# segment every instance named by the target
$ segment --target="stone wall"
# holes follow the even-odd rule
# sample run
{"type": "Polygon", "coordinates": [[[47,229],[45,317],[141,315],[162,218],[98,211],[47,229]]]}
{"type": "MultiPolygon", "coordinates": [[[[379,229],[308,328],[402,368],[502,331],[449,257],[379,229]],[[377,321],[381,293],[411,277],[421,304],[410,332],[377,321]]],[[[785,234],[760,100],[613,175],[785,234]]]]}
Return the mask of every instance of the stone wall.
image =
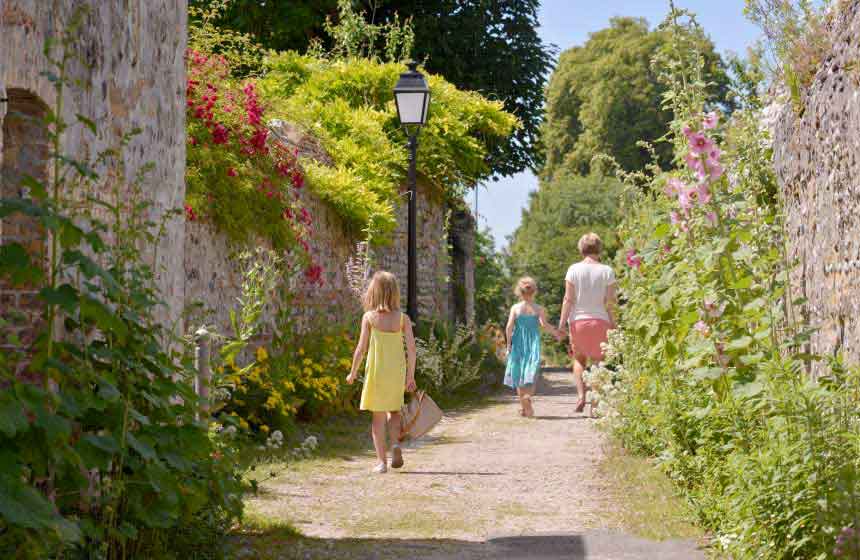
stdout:
{"type": "MultiPolygon", "coordinates": [[[[49,175],[47,149],[36,119],[55,103],[54,87],[41,73],[50,69],[42,51],[47,39],[67,29],[77,7],[89,9],[80,27],[75,33],[77,58],[70,63],[69,77],[85,84],[85,88],[69,88],[64,98],[63,118],[74,125],[78,113],[94,121],[99,129],[96,139],[81,125],[73,126],[64,136],[63,150],[67,155],[78,160],[89,160],[108,147],[117,147],[122,136],[137,127],[141,131],[123,152],[124,177],[134,177],[146,163],[155,163],[154,169],[145,176],[142,187],[154,206],[154,220],[164,211],[180,208],[184,199],[185,147],[184,58],[187,30],[187,6],[185,0],[148,0],[144,2],[124,2],[96,0],[0,0],[0,98],[10,98],[6,103],[0,102],[0,182],[1,196],[28,196],[18,181],[24,172],[46,180],[49,175]]],[[[167,320],[177,320],[183,301],[182,247],[186,228],[181,218],[168,223],[166,237],[158,253],[159,284],[169,304],[167,320]]],[[[41,232],[12,219],[0,224],[0,241],[22,240],[36,252],[44,254],[41,232]]],[[[0,300],[5,308],[12,304],[27,306],[32,294],[0,286],[0,300]]],[[[116,176],[116,170],[99,169],[103,177],[116,176]]],[[[101,184],[100,193],[110,192],[110,185],[101,184]]]]}
{"type": "MultiPolygon", "coordinates": [[[[359,298],[350,286],[347,270],[349,259],[358,257],[357,246],[361,239],[330,207],[307,189],[301,189],[299,201],[313,216],[313,235],[309,242],[314,262],[321,264],[323,269],[323,285],[311,285],[301,276],[290,280],[290,291],[294,299],[291,305],[291,316],[301,331],[323,322],[337,324],[353,317],[360,309],[359,298]]],[[[474,264],[469,265],[473,246],[468,243],[468,233],[459,237],[460,256],[453,259],[449,251],[449,236],[446,226],[447,206],[439,193],[419,178],[418,191],[418,286],[419,312],[424,319],[435,318],[450,321],[455,319],[453,293],[463,293],[458,320],[465,321],[470,308],[473,317],[474,264]],[[455,261],[461,263],[455,278],[452,268],[455,261]]],[[[234,307],[241,292],[242,272],[236,253],[246,248],[231,246],[226,237],[205,223],[188,222],[184,252],[185,288],[185,307],[198,309],[194,321],[204,321],[222,332],[229,331],[229,310],[234,307]]],[[[404,188],[404,203],[397,208],[398,225],[388,245],[372,248],[369,252],[369,274],[376,270],[389,270],[399,277],[405,309],[407,268],[406,233],[407,207],[404,188]]],[[[273,123],[273,139],[298,150],[301,156],[328,163],[329,157],[315,141],[286,122],[273,123]]],[[[274,299],[265,312],[264,321],[271,321],[280,302],[274,299]]],[[[469,217],[464,223],[474,224],[469,217]]]]}
{"type": "Polygon", "coordinates": [[[774,128],[774,159],[786,202],[786,215],[790,256],[798,263],[791,275],[793,296],[809,300],[801,311],[819,331],[811,338],[810,351],[830,356],[842,351],[851,362],[860,362],[860,68],[860,1],[844,2],[838,10],[831,30],[833,42],[832,52],[823,60],[812,85],[803,100],[804,111],[800,117],[789,102],[779,108],[774,128]]]}

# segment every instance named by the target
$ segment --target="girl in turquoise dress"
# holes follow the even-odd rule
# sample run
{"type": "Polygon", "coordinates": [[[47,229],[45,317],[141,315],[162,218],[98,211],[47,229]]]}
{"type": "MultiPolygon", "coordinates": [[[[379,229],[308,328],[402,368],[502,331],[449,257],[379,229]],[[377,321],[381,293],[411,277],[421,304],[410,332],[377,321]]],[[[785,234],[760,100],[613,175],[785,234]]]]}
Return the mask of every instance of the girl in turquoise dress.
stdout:
{"type": "Polygon", "coordinates": [[[532,417],[534,413],[531,398],[534,394],[536,377],[540,374],[541,352],[540,328],[544,328],[558,338],[562,335],[547,322],[545,310],[533,301],[537,291],[537,285],[534,279],[525,276],[517,282],[515,292],[521,301],[511,307],[506,329],[507,339],[507,364],[504,381],[505,385],[515,389],[520,400],[520,416],[532,417]]]}

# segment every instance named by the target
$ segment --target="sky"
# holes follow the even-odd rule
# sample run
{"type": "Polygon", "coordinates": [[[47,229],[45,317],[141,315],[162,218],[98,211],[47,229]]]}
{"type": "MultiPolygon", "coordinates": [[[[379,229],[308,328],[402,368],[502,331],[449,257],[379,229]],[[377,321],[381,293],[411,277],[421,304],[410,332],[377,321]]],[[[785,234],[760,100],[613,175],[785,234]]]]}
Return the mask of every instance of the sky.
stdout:
{"type": "MultiPolygon", "coordinates": [[[[611,18],[617,16],[644,17],[652,27],[661,21],[668,11],[668,0],[541,0],[539,33],[545,42],[555,44],[561,51],[586,42],[590,33],[607,27],[611,18]]],[[[481,227],[489,226],[498,247],[507,245],[506,237],[513,233],[521,221],[521,209],[526,206],[529,192],[537,189],[538,179],[529,171],[495,182],[489,182],[478,190],[478,211],[481,227]]],[[[748,21],[743,14],[744,0],[675,0],[676,7],[689,9],[697,14],[697,18],[720,52],[745,53],[747,46],[753,44],[760,34],[759,29],[748,21]]],[[[470,203],[474,209],[474,192],[470,203]]]]}

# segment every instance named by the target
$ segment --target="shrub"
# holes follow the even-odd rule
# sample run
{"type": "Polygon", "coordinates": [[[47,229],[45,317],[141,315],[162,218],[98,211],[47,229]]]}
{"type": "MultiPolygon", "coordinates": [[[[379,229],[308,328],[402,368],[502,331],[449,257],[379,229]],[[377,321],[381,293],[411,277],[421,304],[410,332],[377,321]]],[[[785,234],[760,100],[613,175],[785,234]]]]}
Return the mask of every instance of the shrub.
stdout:
{"type": "Polygon", "coordinates": [[[850,549],[849,530],[857,524],[860,424],[856,417],[858,372],[834,362],[828,375],[815,381],[805,373],[811,357],[800,352],[810,332],[799,320],[786,286],[788,266],[783,253],[784,242],[769,142],[755,112],[739,112],[727,128],[719,124],[716,113],[703,113],[695,60],[675,50],[669,78],[674,87],[667,99],[679,121],[673,122],[676,170],[658,173],[643,189],[630,189],[626,201],[626,217],[621,229],[626,265],[619,284],[627,302],[622,311],[621,331],[611,337],[606,364],[591,372],[592,394],[615,432],[629,449],[658,457],[661,466],[695,506],[704,524],[716,533],[715,544],[735,558],[825,558],[850,549]]]}
{"type": "MultiPolygon", "coordinates": [[[[218,445],[195,419],[197,403],[189,381],[194,372],[179,340],[156,316],[162,303],[151,270],[138,248],[157,246],[159,224],[148,221],[149,208],[139,183],[125,184],[121,149],[130,139],[126,135],[118,149],[100,153],[94,162],[73,160],[61,152],[63,133],[70,128],[61,110],[65,89],[74,85],[65,73],[76,49],[75,22],[59,41],[46,47],[56,102],[46,120],[56,172],[48,185],[27,178],[33,199],[16,198],[0,200],[0,220],[19,213],[33,219],[51,239],[47,267],[15,242],[0,246],[0,279],[37,288],[41,311],[30,324],[41,330],[33,346],[21,348],[21,341],[7,339],[21,351],[0,353],[0,553],[7,558],[98,558],[163,557],[177,551],[173,539],[184,525],[195,524],[212,536],[205,548],[195,552],[207,555],[217,550],[224,528],[242,515],[242,486],[228,458],[217,455],[218,445]],[[111,171],[112,182],[103,181],[93,170],[96,163],[111,171]]],[[[79,115],[79,123],[94,133],[94,123],[79,115]]]]}
{"type": "Polygon", "coordinates": [[[482,366],[489,353],[486,348],[481,346],[478,336],[472,328],[458,324],[451,332],[442,328],[430,329],[426,336],[416,338],[417,361],[416,380],[419,386],[425,388],[434,396],[438,398],[453,397],[467,387],[474,386],[481,378],[482,366]]]}

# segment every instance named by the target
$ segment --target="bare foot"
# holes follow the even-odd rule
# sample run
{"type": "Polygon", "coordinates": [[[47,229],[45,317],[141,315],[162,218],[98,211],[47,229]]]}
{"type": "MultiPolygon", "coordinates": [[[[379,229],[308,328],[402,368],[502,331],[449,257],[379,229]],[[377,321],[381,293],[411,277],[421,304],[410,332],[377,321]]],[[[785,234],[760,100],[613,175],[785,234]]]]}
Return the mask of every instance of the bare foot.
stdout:
{"type": "Polygon", "coordinates": [[[580,413],[578,412],[583,412],[584,409],[586,404],[585,399],[578,401],[578,403],[575,409],[575,412],[580,413]]]}

